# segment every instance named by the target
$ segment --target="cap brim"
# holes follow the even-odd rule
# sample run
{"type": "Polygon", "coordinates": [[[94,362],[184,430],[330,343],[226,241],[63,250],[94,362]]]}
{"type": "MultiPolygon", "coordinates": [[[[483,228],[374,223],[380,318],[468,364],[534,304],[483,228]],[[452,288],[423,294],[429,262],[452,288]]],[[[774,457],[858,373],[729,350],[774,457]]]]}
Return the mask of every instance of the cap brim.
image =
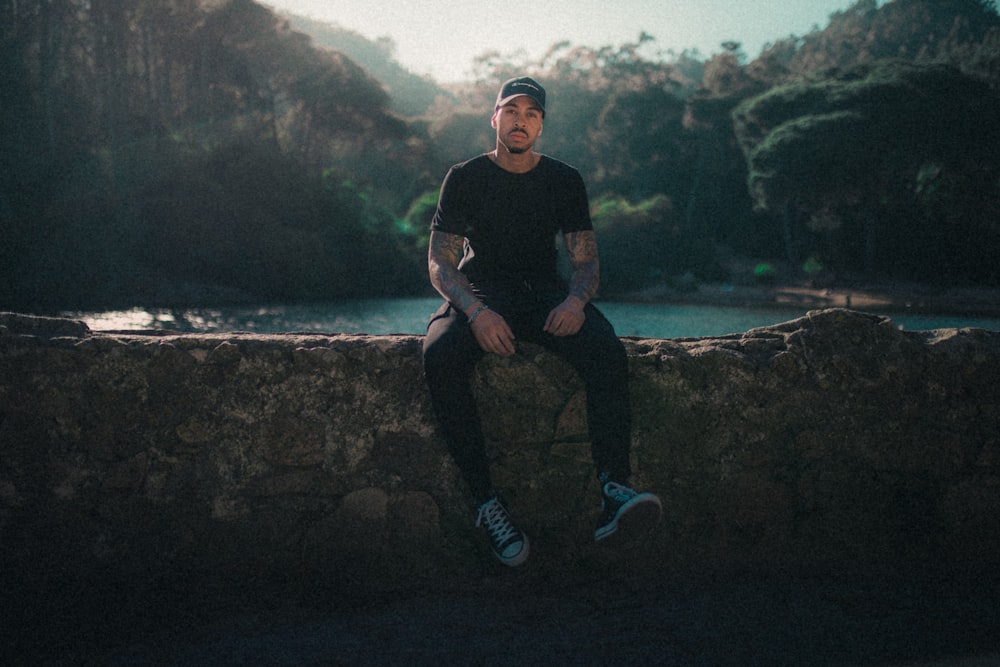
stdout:
{"type": "Polygon", "coordinates": [[[531,95],[526,93],[517,93],[517,94],[509,96],[500,100],[496,104],[497,108],[503,107],[513,100],[519,97],[528,97],[537,105],[540,110],[545,111],[544,105],[541,104],[538,99],[531,95]]]}

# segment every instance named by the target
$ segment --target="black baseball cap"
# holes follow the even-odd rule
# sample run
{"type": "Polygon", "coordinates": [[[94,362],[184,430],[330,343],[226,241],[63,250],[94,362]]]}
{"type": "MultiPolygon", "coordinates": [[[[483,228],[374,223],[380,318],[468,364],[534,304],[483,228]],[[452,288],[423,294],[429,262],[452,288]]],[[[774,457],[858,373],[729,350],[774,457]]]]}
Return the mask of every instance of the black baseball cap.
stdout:
{"type": "Polygon", "coordinates": [[[516,97],[521,96],[527,96],[534,100],[539,106],[544,114],[545,110],[545,102],[546,94],[544,88],[536,81],[529,77],[518,77],[509,80],[504,83],[499,92],[496,100],[495,109],[498,109],[506,104],[516,97]]]}

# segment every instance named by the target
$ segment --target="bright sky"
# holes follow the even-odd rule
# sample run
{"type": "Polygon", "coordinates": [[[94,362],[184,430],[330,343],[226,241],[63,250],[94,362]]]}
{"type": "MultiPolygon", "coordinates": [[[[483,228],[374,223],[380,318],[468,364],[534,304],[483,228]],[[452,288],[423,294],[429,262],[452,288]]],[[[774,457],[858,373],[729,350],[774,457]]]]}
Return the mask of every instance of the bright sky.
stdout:
{"type": "Polygon", "coordinates": [[[704,57],[719,52],[722,41],[739,41],[750,58],[758,55],[763,45],[793,34],[804,35],[815,27],[827,27],[829,15],[855,5],[855,0],[539,0],[511,3],[474,0],[258,0],[272,7],[332,23],[372,39],[388,36],[396,43],[396,60],[417,74],[428,74],[441,82],[460,80],[468,74],[474,57],[492,49],[506,55],[522,52],[533,59],[541,56],[553,43],[568,40],[578,46],[599,47],[634,42],[643,30],[656,38],[656,45],[661,51],[698,49],[704,57]]]}

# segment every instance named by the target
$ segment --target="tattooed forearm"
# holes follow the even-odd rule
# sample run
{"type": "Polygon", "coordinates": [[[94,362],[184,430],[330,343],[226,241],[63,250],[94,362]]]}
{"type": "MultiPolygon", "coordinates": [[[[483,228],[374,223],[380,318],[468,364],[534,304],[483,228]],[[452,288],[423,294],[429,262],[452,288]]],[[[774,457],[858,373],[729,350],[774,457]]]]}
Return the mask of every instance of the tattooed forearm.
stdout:
{"type": "Polygon", "coordinates": [[[578,297],[585,303],[595,296],[599,283],[599,262],[596,237],[593,231],[582,231],[578,232],[567,233],[564,238],[572,271],[570,282],[570,295],[578,297]]]}
{"type": "Polygon", "coordinates": [[[457,269],[463,255],[464,239],[458,235],[440,232],[431,232],[428,253],[428,264],[430,279],[433,286],[444,298],[466,313],[479,302],[466,276],[457,269]]]}

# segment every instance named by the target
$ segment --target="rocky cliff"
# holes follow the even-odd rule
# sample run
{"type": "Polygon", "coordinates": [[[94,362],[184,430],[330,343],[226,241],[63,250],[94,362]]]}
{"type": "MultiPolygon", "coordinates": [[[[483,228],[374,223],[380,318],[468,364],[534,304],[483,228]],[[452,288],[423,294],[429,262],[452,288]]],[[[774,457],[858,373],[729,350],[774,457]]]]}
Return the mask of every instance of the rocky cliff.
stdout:
{"type": "MultiPolygon", "coordinates": [[[[0,554],[6,579],[49,586],[97,576],[161,591],[165,580],[252,587],[264,581],[325,590],[395,590],[477,574],[492,566],[473,520],[466,494],[435,428],[421,373],[419,336],[95,333],[79,322],[3,314],[0,318],[0,554]]],[[[989,562],[1000,550],[1000,332],[976,330],[901,331],[888,319],[846,310],[825,310],[784,324],[713,339],[625,339],[632,373],[634,483],[661,494],[665,511],[661,527],[634,555],[653,569],[808,566],[832,562],[989,562]]],[[[598,503],[590,462],[581,385],[569,367],[539,348],[524,344],[514,359],[485,359],[475,380],[499,486],[533,542],[529,571],[541,576],[604,566],[621,556],[591,544],[598,503]]]]}

